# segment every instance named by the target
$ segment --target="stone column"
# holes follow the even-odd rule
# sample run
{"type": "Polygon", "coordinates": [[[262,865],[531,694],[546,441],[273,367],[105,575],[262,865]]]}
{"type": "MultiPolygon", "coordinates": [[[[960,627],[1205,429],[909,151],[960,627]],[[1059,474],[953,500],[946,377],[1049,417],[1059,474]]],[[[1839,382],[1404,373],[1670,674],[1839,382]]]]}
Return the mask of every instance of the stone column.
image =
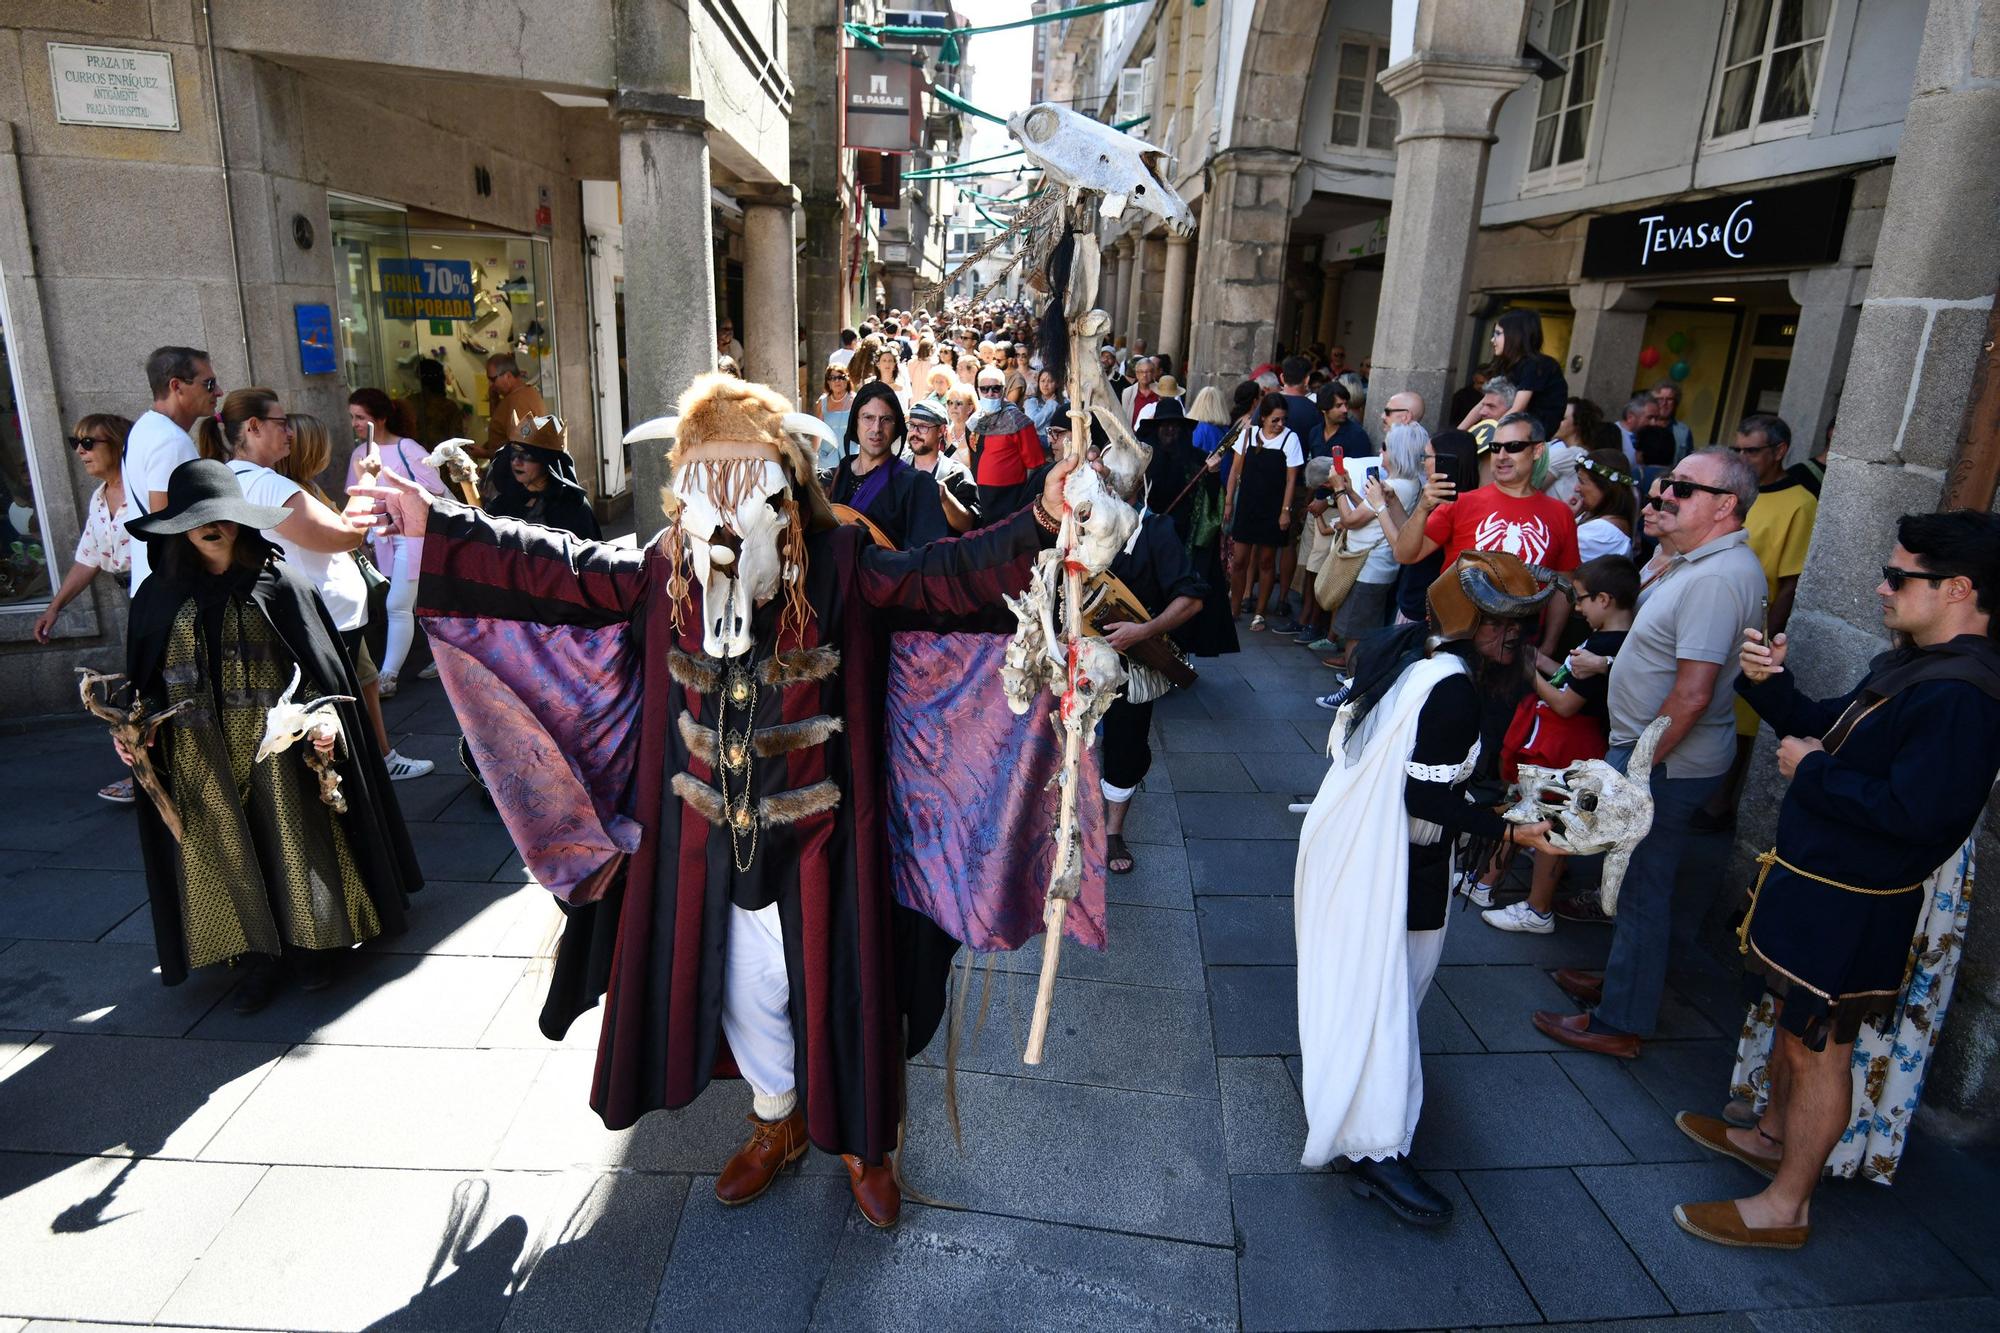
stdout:
{"type": "Polygon", "coordinates": [[[1116,262],[1111,284],[1109,311],[1112,317],[1111,341],[1122,335],[1129,338],[1129,322],[1133,277],[1133,248],[1130,238],[1121,238],[1112,249],[1116,262]]]}
{"type": "Polygon", "coordinates": [[[1570,356],[1564,368],[1573,395],[1591,400],[1602,408],[1608,421],[1616,419],[1624,403],[1631,396],[1648,315],[1658,293],[1634,289],[1623,283],[1584,282],[1570,288],[1571,303],[1576,313],[1570,344],[1570,356]]]}
{"type": "Polygon", "coordinates": [[[1130,341],[1128,345],[1136,349],[1138,342],[1147,342],[1146,352],[1155,350],[1145,335],[1149,326],[1145,317],[1149,303],[1146,298],[1146,291],[1151,284],[1148,269],[1148,239],[1142,232],[1133,237],[1132,281],[1126,312],[1125,331],[1130,341]]]}
{"type": "Polygon", "coordinates": [[[1793,463],[1813,455],[1827,423],[1834,417],[1870,278],[1870,269],[1843,266],[1802,271],[1791,276],[1788,289],[1801,308],[1779,414],[1793,431],[1793,463]]]}
{"type": "MultiPolygon", "coordinates": [[[[1857,325],[1810,553],[1788,630],[1792,643],[1788,664],[1805,692],[1823,698],[1848,691],[1888,642],[1872,590],[1900,515],[1954,505],[1991,509],[1997,436],[1990,417],[2000,385],[2000,327],[1994,296],[2000,285],[2000,229],[1967,223],[2000,215],[2000,175],[1966,168],[1968,162],[1987,160],[2000,136],[2000,10],[1976,0],[1933,0],[1927,14],[1897,161],[1857,325]]],[[[1957,1137],[1990,1136],[2000,1124],[2000,1066],[1990,1054],[2000,1043],[2000,898],[1977,894],[1950,1012],[1927,1079],[1921,1118],[1928,1131],[1957,1137]]],[[[1738,853],[1768,848],[1781,783],[1750,782],[1739,817],[1738,853]]],[[[1976,854],[1987,867],[2000,862],[1991,805],[1976,854]]],[[[1754,773],[1769,773],[1769,732],[1754,773]]]]}
{"type": "MultiPolygon", "coordinates": [[[[844,322],[841,244],[841,210],[837,195],[806,195],[803,204],[803,243],[798,263],[797,296],[801,323],[806,327],[808,368],[821,361],[838,347],[838,333],[844,322]]],[[[809,379],[809,388],[817,394],[817,371],[809,379]]]]}
{"type": "Polygon", "coordinates": [[[1322,287],[1316,331],[1316,340],[1329,349],[1336,344],[1340,300],[1341,266],[1328,262],[1321,262],[1320,267],[1322,278],[1322,287]]]}
{"type": "Polygon", "coordinates": [[[1162,285],[1160,318],[1153,350],[1171,353],[1178,367],[1184,361],[1187,287],[1190,256],[1190,237],[1170,235],[1165,239],[1165,261],[1162,285]]]}
{"type": "MultiPolygon", "coordinates": [[[[697,375],[715,369],[715,310],[709,162],[702,102],[673,95],[620,91],[613,106],[620,125],[620,175],[625,253],[625,328],[628,353],[627,386],[635,422],[673,414],[680,396],[697,375]]],[[[633,449],[631,467],[635,528],[643,543],[664,525],[659,493],[666,480],[665,447],[653,442],[633,449]]]]}
{"type": "Polygon", "coordinates": [[[1455,360],[1464,341],[1464,295],[1473,239],[1477,230],[1493,124],[1500,103],[1532,76],[1534,65],[1520,57],[1528,10],[1527,0],[1422,0],[1418,12],[1413,54],[1380,75],[1379,86],[1397,100],[1401,122],[1383,282],[1372,344],[1371,402],[1410,388],[1434,406],[1449,401],[1455,360]]]}
{"type": "Polygon", "coordinates": [[[745,218],[744,311],[745,378],[773,387],[791,399],[799,394],[797,352],[798,322],[794,236],[795,188],[783,185],[739,193],[745,218]]]}
{"type": "Polygon", "coordinates": [[[1254,367],[1269,358],[1275,345],[1290,222],[1294,178],[1300,159],[1298,153],[1267,149],[1229,149],[1213,158],[1198,243],[1186,384],[1197,388],[1215,384],[1226,394],[1254,367]]]}

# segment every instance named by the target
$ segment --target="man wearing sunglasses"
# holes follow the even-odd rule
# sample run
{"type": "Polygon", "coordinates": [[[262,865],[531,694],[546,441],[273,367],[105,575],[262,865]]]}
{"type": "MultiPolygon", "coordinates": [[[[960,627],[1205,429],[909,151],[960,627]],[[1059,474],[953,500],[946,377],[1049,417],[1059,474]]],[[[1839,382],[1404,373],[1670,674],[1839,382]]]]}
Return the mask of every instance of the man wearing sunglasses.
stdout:
{"type": "Polygon", "coordinates": [[[1656,1025],[1669,961],[1672,892],[1693,814],[1719,786],[1735,754],[1732,685],[1738,670],[1737,647],[1744,627],[1759,624],[1765,588],[1763,569],[1747,543],[1743,519],[1758,494],[1754,472],[1728,449],[1710,448],[1683,459],[1663,485],[1652,525],[1673,555],[1642,585],[1635,620],[1615,660],[1609,680],[1610,762],[1622,772],[1641,733],[1659,716],[1671,719],[1656,748],[1650,783],[1654,814],[1650,833],[1635,850],[1620,891],[1609,960],[1602,976],[1571,969],[1559,970],[1554,979],[1567,993],[1597,1007],[1584,1014],[1535,1013],[1534,1026],[1555,1041],[1586,1051],[1633,1059],[1656,1025]]]}
{"type": "MultiPolygon", "coordinates": [[[[199,457],[190,432],[197,420],[214,413],[219,387],[208,353],[197,348],[169,345],[157,349],[147,358],[146,369],[153,406],[134,423],[128,437],[123,472],[127,500],[118,517],[121,524],[166,506],[168,478],[180,464],[199,457]]],[[[135,595],[151,572],[145,541],[131,542],[131,593],[135,595]]]]}
{"type": "Polygon", "coordinates": [[[1030,475],[1048,459],[1038,428],[1023,409],[1005,398],[1006,375],[1000,369],[989,367],[977,373],[978,404],[968,426],[969,463],[978,487],[980,523],[995,523],[1029,504],[1038,492],[1030,475]]]}
{"type": "MultiPolygon", "coordinates": [[[[1449,568],[1464,550],[1498,551],[1513,555],[1529,564],[1564,573],[1580,564],[1574,516],[1564,502],[1532,488],[1534,465],[1546,450],[1541,422],[1528,413],[1510,413],[1502,418],[1492,432],[1492,483],[1459,496],[1450,478],[1432,472],[1409,520],[1401,525],[1395,537],[1394,554],[1400,565],[1416,564],[1442,550],[1444,566],[1449,568]]],[[[1571,611],[1567,597],[1559,591],[1551,598],[1540,636],[1541,651],[1556,657],[1558,639],[1571,611]]]]}
{"type": "Polygon", "coordinates": [[[1682,1112],[1675,1122],[1693,1141],[1771,1176],[1772,1183],[1749,1198],[1677,1206],[1675,1222],[1693,1235],[1729,1246],[1794,1249],[1807,1242],[1811,1199],[1830,1155],[1854,1122],[1853,1046],[1864,1018],[1896,1012],[1909,985],[1912,1011],[1923,1003],[1909,980],[1914,932],[1919,954],[1950,947],[1936,921],[1920,926],[1930,878],[1942,864],[1956,864],[1984,809],[2000,760],[2000,656],[1990,632],[2000,600],[2000,519],[1989,513],[1959,510],[1904,516],[1876,595],[1894,647],[1874,660],[1858,687],[1838,699],[1818,700],[1803,695],[1786,667],[1786,637],[1748,629],[1742,636],[1737,692],[1783,737],[1776,758],[1786,786],[1774,844],[1740,933],[1746,965],[1781,1002],[1770,1060],[1770,1100],[1757,1125],[1741,1130],[1713,1117],[1682,1112]]]}

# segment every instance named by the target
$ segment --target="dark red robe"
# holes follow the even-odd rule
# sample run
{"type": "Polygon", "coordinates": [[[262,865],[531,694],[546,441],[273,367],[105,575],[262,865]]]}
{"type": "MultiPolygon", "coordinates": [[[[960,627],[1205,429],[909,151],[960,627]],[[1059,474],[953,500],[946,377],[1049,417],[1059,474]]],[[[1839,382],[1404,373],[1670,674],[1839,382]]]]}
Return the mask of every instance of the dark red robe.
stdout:
{"type": "MultiPolygon", "coordinates": [[[[683,1107],[731,1065],[719,1028],[729,907],[776,901],[784,928],[800,1101],[815,1145],[877,1162],[893,1147],[900,1118],[905,1022],[911,1051],[927,1043],[942,1010],[943,981],[954,943],[924,917],[895,905],[888,864],[882,737],[889,634],[894,628],[949,627],[1021,591],[1047,538],[1028,511],[986,530],[905,553],[877,549],[856,526],[809,536],[806,590],[812,613],[802,636],[787,629],[758,661],[757,727],[775,749],[755,765],[756,795],[775,821],[760,828],[749,872],[738,872],[730,834],[710,822],[714,772],[696,748],[713,735],[714,662],[701,656],[699,586],[677,632],[670,619],[666,563],[656,542],[642,551],[591,542],[443,502],[431,512],[417,605],[435,639],[495,655],[494,621],[536,633],[593,635],[624,625],[627,642],[593,645],[585,668],[573,652],[563,675],[599,667],[606,678],[583,682],[546,678],[518,684],[522,713],[546,727],[584,786],[598,791],[607,826],[628,815],[640,831],[623,870],[582,881],[573,895],[541,1026],[553,1039],[602,995],[606,1006],[591,1102],[609,1128],[626,1128],[651,1109],[683,1107]]],[[[485,750],[467,727],[497,801],[535,799],[508,781],[505,753],[485,750]]]]}

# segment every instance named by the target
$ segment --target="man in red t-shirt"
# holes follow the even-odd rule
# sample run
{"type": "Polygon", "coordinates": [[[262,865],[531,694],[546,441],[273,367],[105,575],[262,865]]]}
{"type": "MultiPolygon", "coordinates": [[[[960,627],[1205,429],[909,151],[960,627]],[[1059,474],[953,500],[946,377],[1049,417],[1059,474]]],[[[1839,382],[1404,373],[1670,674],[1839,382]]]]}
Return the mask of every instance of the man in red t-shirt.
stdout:
{"type": "MultiPolygon", "coordinates": [[[[1533,488],[1531,480],[1536,462],[1546,450],[1541,422],[1527,413],[1511,413],[1501,419],[1492,434],[1493,483],[1457,496],[1451,479],[1433,473],[1409,520],[1398,530],[1393,551],[1400,564],[1415,564],[1442,550],[1447,569],[1464,550],[1501,551],[1561,573],[1574,569],[1580,562],[1574,517],[1566,504],[1533,488]]],[[[1542,650],[1552,657],[1570,612],[1568,600],[1559,592],[1549,601],[1544,623],[1542,650]]]]}
{"type": "Polygon", "coordinates": [[[1047,460],[1035,423],[1018,406],[1004,399],[1005,374],[989,366],[977,375],[979,400],[977,410],[969,425],[969,465],[973,471],[979,497],[979,518],[982,525],[993,524],[1026,506],[1037,493],[1029,475],[1047,460]]]}

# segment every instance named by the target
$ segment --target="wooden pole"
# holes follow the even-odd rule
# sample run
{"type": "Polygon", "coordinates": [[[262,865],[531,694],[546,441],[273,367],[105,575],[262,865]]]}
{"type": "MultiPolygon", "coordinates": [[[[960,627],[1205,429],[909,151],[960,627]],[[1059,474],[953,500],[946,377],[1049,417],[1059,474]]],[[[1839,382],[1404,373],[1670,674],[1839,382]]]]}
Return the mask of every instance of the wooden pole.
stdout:
{"type": "MultiPolygon", "coordinates": [[[[1058,720],[1065,733],[1056,855],[1044,911],[1045,931],[1042,962],[1024,1060],[1030,1066],[1042,1063],[1067,909],[1081,875],[1081,844],[1079,810],[1083,703],[1077,696],[1075,646],[1082,640],[1082,567],[1069,557],[1076,539],[1074,520],[1065,504],[1057,546],[1063,555],[1064,631],[1068,661],[1058,720]]],[[[1068,374],[1070,437],[1067,457],[1082,461],[1089,445],[1089,418],[1083,402],[1081,365],[1086,343],[1079,329],[1083,314],[1071,317],[1068,374]]],[[[1053,300],[1067,302],[1067,291],[1050,294],[1053,300]]],[[[1091,292],[1084,303],[1086,310],[1095,292],[1091,292]]]]}

